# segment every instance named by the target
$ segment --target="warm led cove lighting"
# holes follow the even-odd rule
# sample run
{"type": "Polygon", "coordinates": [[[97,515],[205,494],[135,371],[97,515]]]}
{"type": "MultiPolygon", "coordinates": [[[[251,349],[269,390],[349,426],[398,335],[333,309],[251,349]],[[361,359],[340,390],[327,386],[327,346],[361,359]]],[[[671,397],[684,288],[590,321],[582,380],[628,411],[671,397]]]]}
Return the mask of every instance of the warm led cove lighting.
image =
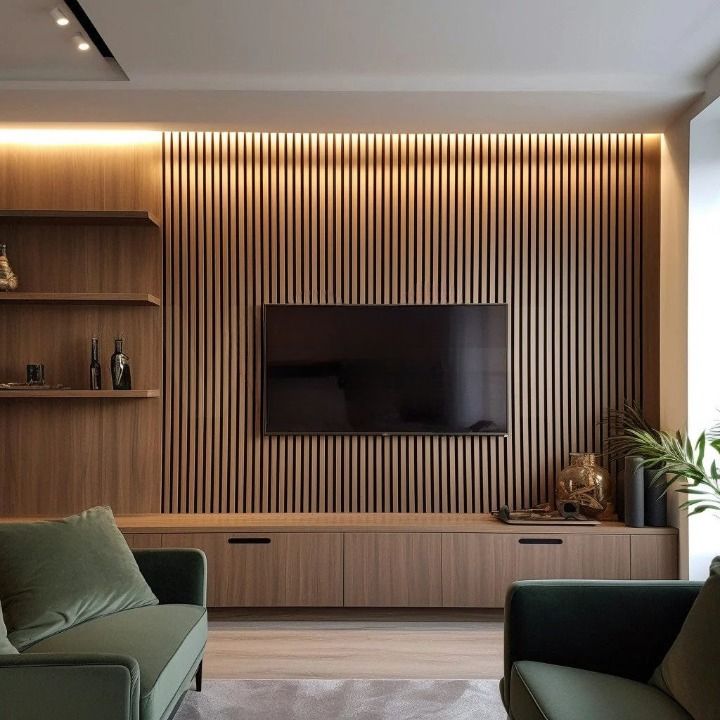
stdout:
{"type": "Polygon", "coordinates": [[[63,129],[19,128],[0,128],[0,144],[20,144],[41,146],[80,145],[126,145],[144,143],[160,143],[161,135],[160,131],[142,130],[63,129]]]}
{"type": "Polygon", "coordinates": [[[63,27],[68,25],[70,21],[61,10],[58,6],[49,11],[51,16],[57,25],[63,27]]]}
{"type": "Polygon", "coordinates": [[[79,34],[76,34],[73,38],[74,41],[78,50],[82,52],[86,52],[90,49],[90,45],[86,38],[79,34]]]}

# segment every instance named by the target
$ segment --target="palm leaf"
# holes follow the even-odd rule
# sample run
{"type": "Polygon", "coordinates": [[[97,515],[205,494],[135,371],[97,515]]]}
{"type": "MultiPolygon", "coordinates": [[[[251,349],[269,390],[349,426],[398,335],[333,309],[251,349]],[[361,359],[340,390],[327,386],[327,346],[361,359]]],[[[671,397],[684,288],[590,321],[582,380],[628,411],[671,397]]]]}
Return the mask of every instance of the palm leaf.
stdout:
{"type": "Polygon", "coordinates": [[[673,434],[653,428],[646,420],[640,407],[633,403],[625,402],[621,410],[610,410],[603,422],[608,426],[607,449],[610,457],[617,460],[630,456],[642,457],[641,467],[653,470],[650,482],[657,485],[664,484],[663,496],[672,487],[688,497],[680,506],[687,509],[689,514],[697,514],[710,510],[720,510],[720,469],[714,459],[708,469],[705,464],[707,445],[720,456],[720,422],[701,434],[693,444],[688,434],[678,431],[673,434]]]}

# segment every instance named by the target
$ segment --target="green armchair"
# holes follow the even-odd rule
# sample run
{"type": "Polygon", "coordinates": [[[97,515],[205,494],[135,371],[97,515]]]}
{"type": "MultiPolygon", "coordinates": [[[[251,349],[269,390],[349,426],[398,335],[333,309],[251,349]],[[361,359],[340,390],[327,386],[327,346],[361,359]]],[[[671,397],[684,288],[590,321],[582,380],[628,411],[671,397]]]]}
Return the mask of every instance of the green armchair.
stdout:
{"type": "Polygon", "coordinates": [[[500,684],[503,701],[512,720],[673,720],[690,720],[690,716],[666,694],[647,682],[670,648],[703,584],[679,581],[519,581],[511,586],[506,599],[504,677],[500,684]]]}
{"type": "Polygon", "coordinates": [[[159,605],[133,609],[90,620],[37,643],[19,655],[0,655],[0,715],[11,720],[34,720],[51,717],[56,720],[167,720],[171,717],[194,677],[197,689],[201,689],[202,659],[207,637],[206,590],[206,558],[200,550],[161,549],[134,551],[141,572],[159,600],[159,605]]]}

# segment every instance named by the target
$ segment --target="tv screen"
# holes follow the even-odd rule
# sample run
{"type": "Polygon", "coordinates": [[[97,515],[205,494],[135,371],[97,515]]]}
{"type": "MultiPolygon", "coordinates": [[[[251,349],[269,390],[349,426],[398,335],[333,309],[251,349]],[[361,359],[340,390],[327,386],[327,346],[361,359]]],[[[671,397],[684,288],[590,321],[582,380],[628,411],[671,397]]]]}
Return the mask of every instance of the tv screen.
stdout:
{"type": "Polygon", "coordinates": [[[507,432],[507,306],[503,304],[427,306],[407,305],[269,305],[264,306],[264,427],[267,434],[503,434],[507,432]]]}

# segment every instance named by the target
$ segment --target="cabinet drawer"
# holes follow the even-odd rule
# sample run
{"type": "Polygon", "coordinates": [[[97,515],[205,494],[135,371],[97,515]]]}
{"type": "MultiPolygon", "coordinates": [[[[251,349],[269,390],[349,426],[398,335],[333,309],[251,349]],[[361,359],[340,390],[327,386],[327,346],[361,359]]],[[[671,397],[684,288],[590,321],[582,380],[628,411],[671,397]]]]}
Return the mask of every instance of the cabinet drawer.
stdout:
{"type": "Polygon", "coordinates": [[[507,587],[516,580],[531,579],[630,579],[630,537],[625,535],[535,534],[443,533],[443,604],[447,607],[503,607],[507,587]]]}
{"type": "Polygon", "coordinates": [[[344,567],[345,589],[345,605],[351,607],[440,607],[442,603],[441,570],[441,537],[439,533],[367,533],[345,533],[344,567]]]}
{"type": "Polygon", "coordinates": [[[162,547],[162,535],[153,533],[129,533],[124,535],[126,542],[131,549],[158,549],[162,547]]]}
{"type": "Polygon", "coordinates": [[[335,607],[342,606],[343,597],[342,558],[343,537],[337,533],[192,533],[188,534],[164,534],[162,547],[192,547],[201,549],[207,554],[208,570],[208,605],[212,607],[299,607],[304,606],[335,607]]]}

